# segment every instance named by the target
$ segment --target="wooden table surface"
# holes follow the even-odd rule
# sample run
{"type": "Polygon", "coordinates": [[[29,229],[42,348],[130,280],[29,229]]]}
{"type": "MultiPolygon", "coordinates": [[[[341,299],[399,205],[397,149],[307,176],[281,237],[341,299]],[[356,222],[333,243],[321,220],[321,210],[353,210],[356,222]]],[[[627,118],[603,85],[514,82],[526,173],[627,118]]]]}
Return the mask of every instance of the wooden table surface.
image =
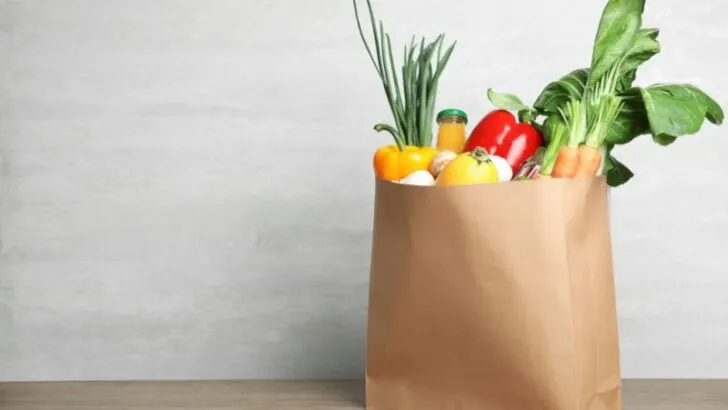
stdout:
{"type": "MultiPolygon", "coordinates": [[[[363,409],[364,395],[362,381],[184,381],[180,382],[94,382],[0,383],[0,410],[134,410],[138,409],[159,410],[187,409],[204,410],[346,410],[363,409]]],[[[728,381],[696,380],[669,381],[647,380],[629,380],[624,383],[624,410],[728,410],[728,381]]]]}

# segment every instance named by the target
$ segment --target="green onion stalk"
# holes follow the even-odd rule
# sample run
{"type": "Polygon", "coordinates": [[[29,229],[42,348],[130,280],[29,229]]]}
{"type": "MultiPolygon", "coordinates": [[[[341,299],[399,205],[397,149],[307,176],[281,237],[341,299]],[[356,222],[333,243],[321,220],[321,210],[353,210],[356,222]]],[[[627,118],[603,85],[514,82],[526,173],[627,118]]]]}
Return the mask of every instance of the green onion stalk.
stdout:
{"type": "Polygon", "coordinates": [[[404,46],[403,64],[401,68],[401,87],[390,37],[381,20],[377,23],[370,0],[366,0],[374,39],[374,47],[371,47],[365,36],[359,14],[356,0],[353,0],[355,15],[360,35],[369,56],[382,82],[383,88],[394,119],[394,125],[382,123],[376,124],[373,129],[378,132],[385,131],[391,133],[400,151],[406,146],[414,146],[423,147],[432,145],[432,125],[434,121],[436,98],[439,80],[453,52],[456,42],[450,45],[443,54],[444,34],[440,34],[434,42],[429,42],[423,37],[418,45],[413,38],[408,46],[404,46]]]}

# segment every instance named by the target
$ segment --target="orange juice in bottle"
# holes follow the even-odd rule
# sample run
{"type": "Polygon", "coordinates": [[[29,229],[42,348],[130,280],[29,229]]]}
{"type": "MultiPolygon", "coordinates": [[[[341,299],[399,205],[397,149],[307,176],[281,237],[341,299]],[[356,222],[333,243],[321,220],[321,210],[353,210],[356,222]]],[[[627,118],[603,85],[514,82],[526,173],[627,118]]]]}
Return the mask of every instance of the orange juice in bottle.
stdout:
{"type": "Polygon", "coordinates": [[[466,132],[467,116],[464,111],[457,109],[447,109],[438,113],[437,120],[439,127],[436,146],[439,151],[451,151],[458,154],[462,152],[466,139],[466,132]]]}

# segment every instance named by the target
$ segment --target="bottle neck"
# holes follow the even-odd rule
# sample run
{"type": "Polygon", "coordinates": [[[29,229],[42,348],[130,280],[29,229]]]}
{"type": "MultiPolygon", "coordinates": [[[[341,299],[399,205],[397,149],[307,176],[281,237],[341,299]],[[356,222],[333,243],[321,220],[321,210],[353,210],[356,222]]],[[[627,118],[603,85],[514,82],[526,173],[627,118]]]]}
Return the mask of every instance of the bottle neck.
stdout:
{"type": "Polygon", "coordinates": [[[466,123],[465,121],[462,117],[456,116],[443,116],[438,119],[438,124],[456,124],[463,125],[463,127],[466,123]]]}

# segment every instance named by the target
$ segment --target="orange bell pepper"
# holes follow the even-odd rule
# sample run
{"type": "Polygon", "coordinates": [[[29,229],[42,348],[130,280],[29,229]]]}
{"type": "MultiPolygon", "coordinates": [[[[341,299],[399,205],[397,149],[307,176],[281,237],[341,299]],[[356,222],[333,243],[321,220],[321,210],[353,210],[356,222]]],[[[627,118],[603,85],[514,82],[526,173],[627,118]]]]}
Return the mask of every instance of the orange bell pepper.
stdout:
{"type": "Polygon", "coordinates": [[[375,175],[383,180],[398,181],[416,171],[427,170],[438,151],[432,147],[406,146],[401,152],[396,145],[381,146],[376,152],[373,159],[375,175]]]}

